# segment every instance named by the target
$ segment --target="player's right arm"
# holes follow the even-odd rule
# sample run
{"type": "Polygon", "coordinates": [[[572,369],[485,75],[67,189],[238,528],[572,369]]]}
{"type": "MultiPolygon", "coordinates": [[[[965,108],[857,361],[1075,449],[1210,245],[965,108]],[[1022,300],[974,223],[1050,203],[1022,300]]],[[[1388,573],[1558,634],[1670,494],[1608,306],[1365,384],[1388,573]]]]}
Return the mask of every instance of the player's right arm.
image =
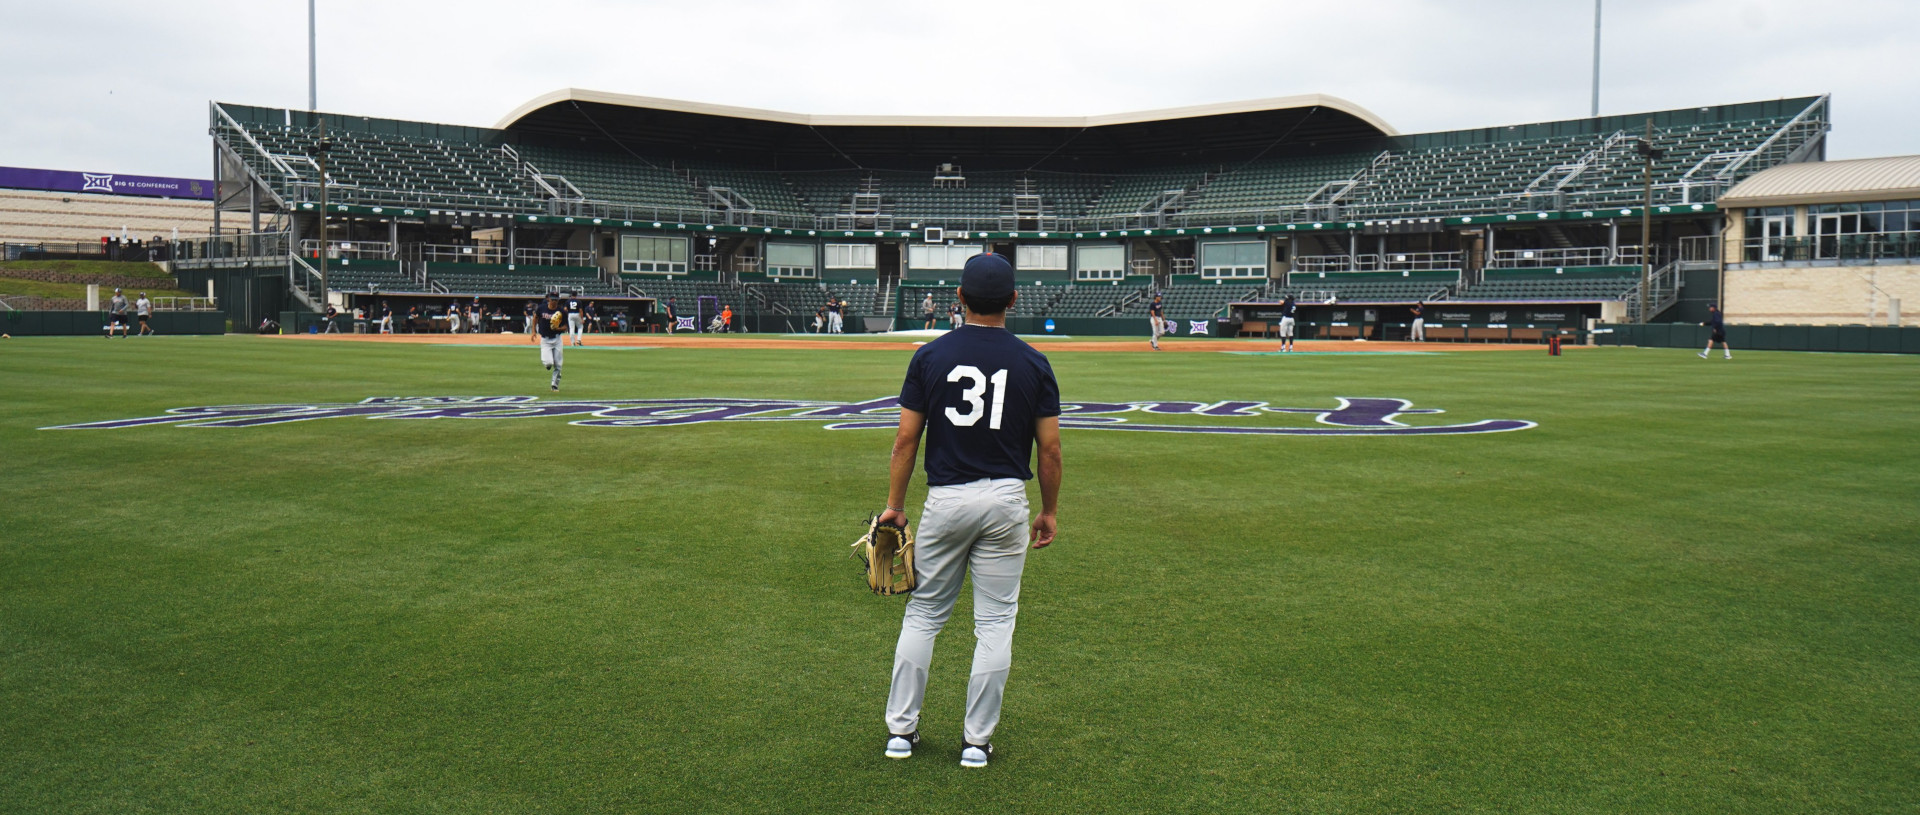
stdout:
{"type": "Polygon", "coordinates": [[[1032,548],[1043,548],[1054,540],[1057,530],[1057,502],[1062,475],[1062,459],[1058,416],[1048,416],[1037,419],[1035,423],[1035,437],[1038,447],[1039,478],[1041,491],[1042,506],[1041,513],[1033,520],[1030,539],[1032,548]]]}
{"type": "Polygon", "coordinates": [[[925,424],[925,414],[914,410],[902,408],[890,459],[888,496],[885,510],[878,520],[883,523],[906,525],[907,519],[904,510],[908,490],[925,424]]]}

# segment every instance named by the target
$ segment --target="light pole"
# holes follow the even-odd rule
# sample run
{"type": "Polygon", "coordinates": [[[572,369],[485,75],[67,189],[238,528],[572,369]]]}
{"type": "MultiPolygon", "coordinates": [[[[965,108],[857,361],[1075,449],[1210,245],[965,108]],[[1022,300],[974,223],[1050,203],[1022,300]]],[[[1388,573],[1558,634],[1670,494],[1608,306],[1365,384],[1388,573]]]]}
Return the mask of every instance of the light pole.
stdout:
{"type": "Polygon", "coordinates": [[[1593,67],[1592,76],[1591,116],[1597,118],[1599,108],[1600,76],[1601,18],[1602,4],[1603,0],[1595,0],[1594,19],[1593,67]]]}
{"type": "Polygon", "coordinates": [[[328,228],[328,189],[327,156],[331,148],[331,143],[327,134],[324,116],[318,118],[319,130],[319,139],[315,147],[315,151],[320,178],[319,182],[320,214],[319,232],[320,236],[318,256],[322,306],[327,298],[328,289],[327,272],[328,228]]]}
{"type": "Polygon", "coordinates": [[[317,47],[315,0],[309,0],[309,111],[317,111],[317,47]]]}
{"type": "Polygon", "coordinates": [[[1643,183],[1644,191],[1642,221],[1642,271],[1639,292],[1639,322],[1643,324],[1650,321],[1648,297],[1652,273],[1651,217],[1653,203],[1652,184],[1653,162],[1664,156],[1665,150],[1655,148],[1652,143],[1653,129],[1653,120],[1649,117],[1646,121],[1644,139],[1637,140],[1635,148],[1644,161],[1643,183]]]}

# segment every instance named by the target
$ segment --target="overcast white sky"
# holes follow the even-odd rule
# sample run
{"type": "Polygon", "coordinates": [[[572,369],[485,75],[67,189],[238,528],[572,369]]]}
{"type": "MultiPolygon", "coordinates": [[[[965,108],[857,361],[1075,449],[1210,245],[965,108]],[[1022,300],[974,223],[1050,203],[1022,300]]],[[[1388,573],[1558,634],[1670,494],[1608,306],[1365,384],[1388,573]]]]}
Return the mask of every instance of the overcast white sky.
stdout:
{"type": "MultiPolygon", "coordinates": [[[[567,86],[791,111],[840,114],[1083,115],[1307,93],[1346,97],[1408,133],[1582,117],[1589,111],[1592,0],[1367,0],[1294,2],[973,0],[960,3],[733,0],[719,2],[319,0],[321,109],[352,114],[487,126],[532,96],[567,86]]],[[[196,177],[211,175],[205,104],[212,100],[300,109],[307,101],[306,0],[0,0],[0,165],[196,177]]],[[[1920,153],[1920,110],[1909,78],[1920,24],[1920,1],[1892,0],[1606,0],[1601,110],[1605,115],[1831,92],[1835,123],[1829,158],[1920,153]]]]}

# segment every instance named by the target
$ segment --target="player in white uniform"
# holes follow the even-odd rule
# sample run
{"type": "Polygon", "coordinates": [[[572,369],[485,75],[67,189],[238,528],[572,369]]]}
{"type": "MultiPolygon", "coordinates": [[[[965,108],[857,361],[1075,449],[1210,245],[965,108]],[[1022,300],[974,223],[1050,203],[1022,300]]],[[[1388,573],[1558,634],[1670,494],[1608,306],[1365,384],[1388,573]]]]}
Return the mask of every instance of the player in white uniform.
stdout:
{"type": "Polygon", "coordinates": [[[1005,310],[1016,298],[1012,265],[1001,255],[983,253],[967,260],[959,293],[969,312],[968,323],[919,348],[910,363],[900,395],[901,414],[891,456],[888,500],[881,522],[904,523],[907,492],[923,432],[926,437],[927,499],[919,526],[914,567],[917,586],[905,609],[884,719],[890,731],[884,753],[891,758],[909,758],[919,741],[919,722],[935,639],[949,617],[964,579],[972,573],[976,645],[968,687],[961,754],[962,767],[986,767],[992,753],[990,738],[998,722],[1011,661],[1010,649],[1026,552],[1053,542],[1061,469],[1058,386],[1046,358],[1005,329],[1005,310]],[[1042,509],[1030,526],[1025,481],[1033,476],[1028,463],[1037,443],[1042,509]]]}
{"type": "Polygon", "coordinates": [[[564,340],[564,313],[558,304],[557,296],[549,292],[544,302],[535,312],[535,324],[537,340],[539,344],[542,364],[551,372],[551,390],[558,391],[562,375],[564,340]]]}
{"type": "Polygon", "coordinates": [[[568,298],[566,305],[566,317],[569,341],[572,346],[583,346],[583,336],[584,318],[581,305],[577,298],[568,298]]]}
{"type": "Polygon", "coordinates": [[[1160,350],[1158,340],[1166,331],[1167,325],[1161,296],[1156,293],[1149,307],[1149,312],[1151,327],[1150,347],[1154,350],[1160,350]]]}

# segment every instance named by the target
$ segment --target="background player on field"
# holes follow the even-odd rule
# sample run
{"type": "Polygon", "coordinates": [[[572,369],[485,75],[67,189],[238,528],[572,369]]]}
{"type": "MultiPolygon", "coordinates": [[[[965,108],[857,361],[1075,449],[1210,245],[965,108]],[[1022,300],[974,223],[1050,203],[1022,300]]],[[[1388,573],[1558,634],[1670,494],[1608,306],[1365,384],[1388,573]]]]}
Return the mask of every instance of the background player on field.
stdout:
{"type": "Polygon", "coordinates": [[[1412,316],[1409,339],[1414,342],[1424,342],[1424,301],[1416,303],[1411,309],[1412,316]]]}
{"type": "Polygon", "coordinates": [[[1150,345],[1155,350],[1160,350],[1158,340],[1164,332],[1166,325],[1161,295],[1156,294],[1149,308],[1151,327],[1150,345]]]}
{"type": "Polygon", "coordinates": [[[1061,467],[1058,387],[1047,358],[1005,329],[1005,311],[1016,299],[1013,267],[1002,255],[981,254],[967,260],[958,292],[969,313],[967,324],[921,347],[911,359],[900,394],[901,415],[891,455],[889,489],[883,522],[904,523],[907,492],[921,438],[925,434],[928,495],[919,527],[914,567],[917,585],[904,611],[885,716],[889,732],[885,753],[890,758],[909,758],[915,745],[934,640],[950,615],[963,579],[972,573],[976,645],[968,687],[961,756],[963,767],[985,767],[992,754],[990,739],[998,722],[1011,660],[1010,650],[1027,547],[1042,548],[1053,541],[1061,467]],[[1031,527],[1024,482],[1033,476],[1028,463],[1037,442],[1043,508],[1031,527]]]}
{"type": "Polygon", "coordinates": [[[393,312],[389,301],[382,299],[380,306],[379,334],[393,334],[393,312]]]}
{"type": "Polygon", "coordinates": [[[569,297],[566,302],[566,321],[569,344],[576,346],[583,346],[583,336],[584,316],[581,303],[577,297],[569,297]]]}
{"type": "Polygon", "coordinates": [[[543,303],[535,312],[535,325],[538,337],[542,364],[551,371],[551,390],[557,391],[562,377],[565,314],[560,307],[557,294],[548,293],[543,303]]]}
{"type": "Polygon", "coordinates": [[[153,304],[145,292],[140,292],[134,304],[134,308],[139,326],[139,334],[143,336],[155,334],[150,324],[153,308],[153,304]]]}
{"type": "Polygon", "coordinates": [[[109,302],[109,320],[106,336],[111,337],[115,330],[119,331],[122,338],[126,338],[129,327],[127,321],[128,302],[120,288],[115,288],[112,297],[109,302]]]}
{"type": "Polygon", "coordinates": [[[1723,314],[1715,304],[1709,304],[1709,318],[1700,324],[1711,329],[1710,337],[1705,349],[1698,355],[1705,360],[1709,355],[1714,343],[1720,343],[1725,354],[1724,359],[1731,360],[1731,349],[1726,340],[1723,314]]]}
{"type": "Polygon", "coordinates": [[[1281,350],[1285,352],[1293,352],[1296,329],[1295,315],[1297,308],[1297,300],[1293,294],[1289,294],[1284,297],[1280,307],[1279,334],[1281,341],[1281,350]]]}

